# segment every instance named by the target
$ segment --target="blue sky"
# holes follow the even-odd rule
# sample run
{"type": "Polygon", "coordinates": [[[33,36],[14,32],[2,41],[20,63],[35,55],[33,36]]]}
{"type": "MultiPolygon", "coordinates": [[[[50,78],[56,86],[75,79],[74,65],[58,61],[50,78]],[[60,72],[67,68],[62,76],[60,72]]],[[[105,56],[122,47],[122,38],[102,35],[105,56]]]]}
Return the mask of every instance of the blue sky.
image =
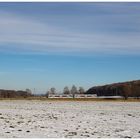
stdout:
{"type": "Polygon", "coordinates": [[[61,91],[65,85],[71,87],[74,83],[77,87],[82,86],[87,89],[93,86],[116,82],[139,79],[140,77],[140,25],[140,3],[1,3],[0,4],[0,88],[11,89],[24,89],[29,88],[33,90],[35,87],[37,93],[43,93],[53,86],[56,87],[57,91],[61,91]]]}

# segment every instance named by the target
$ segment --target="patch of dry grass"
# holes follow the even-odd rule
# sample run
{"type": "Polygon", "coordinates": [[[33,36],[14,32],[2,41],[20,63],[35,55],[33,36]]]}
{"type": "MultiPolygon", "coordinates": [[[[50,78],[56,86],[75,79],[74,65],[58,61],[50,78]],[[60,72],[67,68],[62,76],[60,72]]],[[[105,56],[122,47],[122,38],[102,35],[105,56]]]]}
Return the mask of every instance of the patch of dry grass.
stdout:
{"type": "Polygon", "coordinates": [[[105,99],[101,98],[53,98],[39,97],[30,97],[26,98],[0,98],[0,100],[34,100],[49,101],[99,101],[100,103],[100,101],[115,102],[140,102],[140,99],[138,99],[130,98],[126,100],[122,98],[103,98],[105,99]]]}

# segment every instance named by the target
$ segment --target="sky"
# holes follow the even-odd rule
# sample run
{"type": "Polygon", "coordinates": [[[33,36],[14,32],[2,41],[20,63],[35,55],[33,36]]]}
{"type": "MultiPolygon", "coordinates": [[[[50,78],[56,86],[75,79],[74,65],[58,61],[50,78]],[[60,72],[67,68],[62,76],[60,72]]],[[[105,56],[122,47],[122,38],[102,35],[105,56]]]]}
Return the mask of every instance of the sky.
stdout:
{"type": "Polygon", "coordinates": [[[18,2],[8,3],[0,2],[0,89],[7,89],[24,90],[28,88],[32,90],[35,88],[35,93],[44,93],[52,87],[56,88],[57,92],[61,92],[65,86],[72,87],[72,85],[81,86],[86,90],[93,86],[140,79],[140,10],[140,3],[118,3],[99,3],[95,2],[89,3],[83,2],[85,3],[67,3],[63,2],[57,3],[34,3],[27,3],[23,2],[19,3],[18,2]]]}

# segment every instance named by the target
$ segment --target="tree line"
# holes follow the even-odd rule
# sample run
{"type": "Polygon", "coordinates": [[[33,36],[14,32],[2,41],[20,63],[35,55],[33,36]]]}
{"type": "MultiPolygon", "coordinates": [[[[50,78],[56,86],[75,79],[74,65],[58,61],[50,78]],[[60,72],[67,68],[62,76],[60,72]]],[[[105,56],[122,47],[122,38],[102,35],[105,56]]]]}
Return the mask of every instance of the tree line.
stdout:
{"type": "Polygon", "coordinates": [[[17,90],[8,90],[0,89],[0,98],[16,98],[21,97],[25,98],[33,96],[32,91],[29,89],[24,90],[26,91],[21,90],[15,91],[17,90]]]}
{"type": "MultiPolygon", "coordinates": [[[[26,91],[21,90],[15,91],[17,90],[8,90],[0,89],[0,98],[16,98],[21,97],[25,98],[30,97],[47,97],[48,99],[49,95],[55,95],[59,94],[57,93],[55,88],[53,86],[51,89],[44,94],[39,94],[31,93],[33,92],[29,89],[24,90],[26,91]]],[[[83,87],[79,87],[79,90],[74,84],[70,90],[68,86],[65,86],[62,93],[62,94],[67,95],[72,95],[74,99],[75,95],[76,94],[84,94],[85,92],[84,88],[83,87]]]]}
{"type": "MultiPolygon", "coordinates": [[[[75,95],[76,94],[84,94],[85,92],[84,88],[83,87],[79,87],[79,89],[77,89],[77,88],[74,84],[70,90],[68,86],[66,86],[64,87],[63,92],[64,95],[72,95],[74,99],[75,95]]],[[[49,91],[47,91],[46,96],[47,97],[49,97],[49,95],[55,95],[56,94],[56,90],[53,86],[52,89],[51,87],[49,91]]]]}
{"type": "Polygon", "coordinates": [[[118,83],[116,83],[102,86],[98,86],[90,88],[85,94],[96,94],[98,96],[121,96],[125,98],[126,99],[128,99],[128,97],[132,97],[139,98],[140,96],[140,80],[135,80],[137,81],[133,81],[118,83]]]}
{"type": "MultiPolygon", "coordinates": [[[[121,96],[125,98],[126,100],[129,97],[133,97],[140,98],[140,80],[135,80],[137,81],[133,81],[118,83],[110,84],[101,86],[97,86],[93,87],[86,91],[85,91],[83,87],[81,87],[77,88],[74,84],[70,89],[68,86],[65,86],[61,94],[65,95],[69,95],[74,98],[76,94],[96,94],[98,96],[121,96]]],[[[24,90],[26,91],[18,90],[19,91],[11,90],[6,90],[0,89],[0,98],[16,98],[21,97],[25,98],[30,97],[47,97],[47,98],[51,95],[57,95],[59,94],[54,87],[50,88],[46,93],[42,94],[38,94],[32,93],[33,92],[29,89],[24,90]]]]}

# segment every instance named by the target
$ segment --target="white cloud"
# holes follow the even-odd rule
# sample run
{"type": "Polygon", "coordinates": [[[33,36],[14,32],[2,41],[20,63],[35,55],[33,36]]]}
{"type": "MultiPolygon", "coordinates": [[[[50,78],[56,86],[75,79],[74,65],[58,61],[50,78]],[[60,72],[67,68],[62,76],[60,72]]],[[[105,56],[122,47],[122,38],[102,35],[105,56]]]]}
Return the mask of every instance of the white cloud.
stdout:
{"type": "Polygon", "coordinates": [[[11,47],[10,51],[21,50],[19,51],[32,52],[44,52],[42,53],[51,52],[93,52],[120,53],[138,53],[140,52],[140,48],[139,43],[140,45],[139,35],[135,33],[136,34],[121,35],[117,35],[108,33],[103,33],[103,34],[96,32],[88,34],[87,33],[73,32],[69,29],[65,28],[66,27],[59,29],[61,28],[51,26],[46,23],[41,22],[27,18],[20,17],[16,15],[13,14],[0,11],[0,45],[1,43],[0,50],[3,51],[8,51],[6,47],[1,47],[8,44],[10,48],[11,47]],[[10,45],[10,44],[16,44],[11,46],[10,45]]]}

